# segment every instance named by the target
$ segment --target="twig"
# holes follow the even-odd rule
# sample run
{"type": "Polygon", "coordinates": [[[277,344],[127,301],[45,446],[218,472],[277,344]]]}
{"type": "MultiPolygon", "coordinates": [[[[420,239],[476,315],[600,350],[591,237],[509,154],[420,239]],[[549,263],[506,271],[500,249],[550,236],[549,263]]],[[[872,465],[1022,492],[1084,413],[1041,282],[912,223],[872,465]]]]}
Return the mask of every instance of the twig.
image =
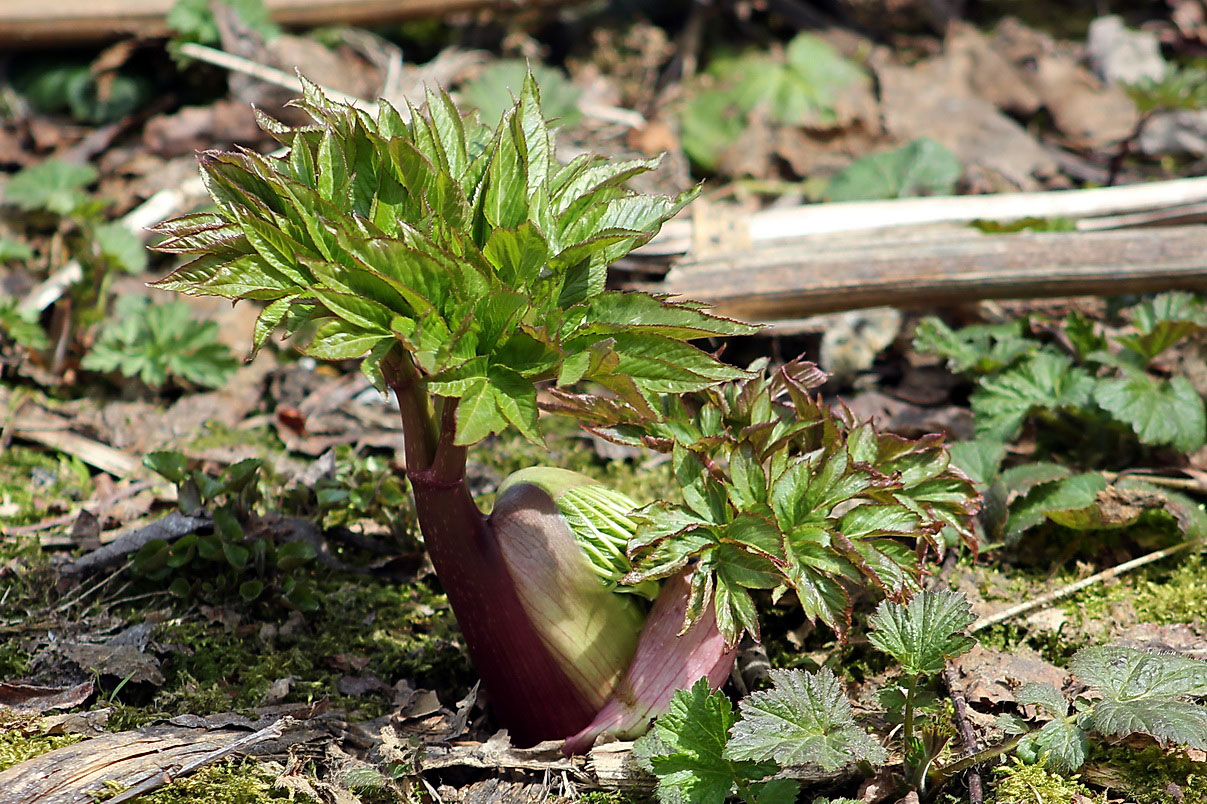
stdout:
{"type": "MultiPolygon", "coordinates": [[[[253,77],[257,79],[298,93],[302,93],[302,83],[298,76],[286,72],[221,50],[193,43],[182,43],[179,48],[181,55],[253,77]]],[[[356,108],[369,113],[376,112],[376,104],[354,96],[326,87],[321,87],[324,94],[330,99],[356,108]]]]}
{"type": "MultiPolygon", "coordinates": [[[[945,668],[943,677],[953,703],[955,718],[967,754],[975,754],[980,750],[975,732],[968,716],[968,706],[966,698],[957,688],[954,666],[949,661],[945,668]]],[[[983,804],[983,781],[979,771],[974,768],[969,771],[967,778],[969,797],[969,804],[983,804]]]]}
{"type": "Polygon", "coordinates": [[[1092,585],[1117,577],[1140,567],[1156,562],[1203,543],[1202,539],[1196,538],[1146,555],[1124,563],[1033,599],[989,616],[980,618],[970,626],[969,632],[974,633],[1032,611],[1069,596],[1092,585]]]}
{"type": "Polygon", "coordinates": [[[290,716],[285,716],[272,724],[176,768],[166,768],[158,774],[108,800],[110,804],[122,804],[171,783],[176,779],[186,776],[201,768],[259,743],[280,738],[286,729],[294,724],[295,720],[290,716]]]}
{"type": "Polygon", "coordinates": [[[212,523],[208,517],[193,517],[174,512],[157,521],[126,533],[114,541],[83,556],[72,563],[62,567],[61,574],[71,576],[106,568],[122,560],[128,555],[136,552],[147,543],[156,539],[163,539],[169,542],[208,526],[212,523]]]}

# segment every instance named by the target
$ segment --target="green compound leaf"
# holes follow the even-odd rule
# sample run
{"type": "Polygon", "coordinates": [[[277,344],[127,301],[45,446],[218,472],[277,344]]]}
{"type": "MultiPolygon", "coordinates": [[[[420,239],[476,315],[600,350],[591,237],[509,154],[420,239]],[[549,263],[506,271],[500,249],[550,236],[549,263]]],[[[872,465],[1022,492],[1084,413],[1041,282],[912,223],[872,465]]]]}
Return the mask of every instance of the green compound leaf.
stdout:
{"type": "Polygon", "coordinates": [[[799,34],[787,45],[782,59],[771,54],[752,52],[740,56],[715,58],[684,108],[681,117],[684,150],[692,160],[708,170],[715,168],[723,151],[735,143],[757,114],[778,125],[824,128],[832,126],[839,121],[839,99],[851,87],[870,80],[861,67],[845,58],[824,40],[809,34],[799,34]]]}
{"type": "Polygon", "coordinates": [[[182,379],[203,387],[220,387],[239,365],[227,347],[218,341],[218,325],[214,322],[193,320],[190,307],[180,300],[151,306],[145,297],[125,296],[116,304],[116,323],[106,328],[81,363],[84,369],[101,372],[116,372],[128,377],[137,377],[151,388],[160,388],[171,378],[182,379]]]}
{"type": "Polygon", "coordinates": [[[586,395],[557,397],[562,410],[580,417],[595,433],[619,443],[648,446],[671,453],[676,484],[682,491],[683,505],[660,504],[633,513],[639,527],[628,548],[634,569],[625,579],[629,583],[664,577],[687,567],[698,605],[689,610],[687,625],[711,602],[723,635],[733,645],[744,631],[757,634],[758,623],[749,589],[786,589],[795,593],[808,617],[822,620],[842,636],[849,626],[850,601],[845,584],[862,582],[887,595],[907,595],[918,587],[918,555],[947,525],[969,538],[976,497],[971,481],[952,469],[946,451],[937,436],[914,441],[876,432],[870,425],[855,426],[808,394],[825,378],[810,364],[792,363],[766,375],[764,363],[751,366],[753,376],[712,387],[705,392],[657,400],[655,420],[634,404],[586,395]]]}
{"type": "Polygon", "coordinates": [[[1072,366],[1072,362],[1067,356],[1041,350],[1024,362],[992,377],[982,378],[970,401],[975,415],[978,436],[1007,441],[1016,437],[1027,417],[1037,410],[1055,410],[1084,407],[1088,403],[1095,384],[1094,379],[1083,369],[1072,366]]]}
{"type": "Polygon", "coordinates": [[[1073,657],[1069,669],[1075,678],[1100,692],[1103,697],[1094,703],[1090,713],[1090,724],[1103,734],[1123,736],[1137,732],[1147,734],[1161,741],[1180,744],[1203,750],[1207,748],[1207,707],[1187,699],[1207,696],[1207,662],[1178,655],[1152,653],[1117,645],[1084,648],[1073,657]]]}
{"type": "Polygon", "coordinates": [[[883,601],[869,620],[873,630],[869,633],[869,641],[877,648],[893,657],[902,667],[902,671],[908,676],[933,675],[942,671],[946,660],[963,654],[975,646],[975,640],[961,632],[975,621],[970,605],[963,595],[955,592],[922,590],[906,605],[890,601],[883,601]]]}
{"type": "Polygon", "coordinates": [[[1159,295],[1132,308],[1127,312],[1139,333],[1132,335],[1122,335],[1115,338],[1118,342],[1138,355],[1147,363],[1166,349],[1189,336],[1207,330],[1207,307],[1190,293],[1174,292],[1159,295]]]}
{"type": "Polygon", "coordinates": [[[816,764],[828,770],[834,770],[858,761],[868,761],[877,766],[887,760],[887,751],[870,735],[855,722],[850,705],[836,677],[827,667],[815,674],[797,670],[771,670],[772,689],[752,693],[740,702],[741,720],[734,726],[732,738],[725,750],[725,756],[732,760],[773,761],[782,766],[816,764]]]}
{"type": "Polygon", "coordinates": [[[270,302],[256,326],[254,343],[258,348],[278,326],[288,337],[306,330],[309,355],[334,360],[363,357],[365,374],[381,388],[383,359],[408,360],[433,394],[458,400],[456,444],[467,445],[512,426],[539,444],[535,385],[558,377],[562,383],[594,380],[651,414],[661,394],[700,390],[714,382],[747,376],[686,342],[695,338],[752,332],[756,328],[703,312],[700,307],[642,293],[605,293],[607,266],[648,240],[698,192],[694,189],[675,198],[650,198],[623,188],[626,179],[656,167],[656,159],[621,163],[587,155],[564,167],[556,161],[534,78],[522,70],[515,87],[519,96],[491,131],[461,116],[445,93],[428,93],[425,111],[411,110],[409,120],[383,102],[375,118],[330,100],[308,81],[298,105],[313,118],[313,125],[293,128],[261,116],[261,125],[289,149],[285,157],[207,151],[200,159],[203,177],[218,210],[161,223],[161,250],[195,257],[156,285],[181,292],[270,302]]]}
{"type": "Polygon", "coordinates": [[[1191,452],[1202,446],[1207,437],[1207,415],[1202,398],[1186,377],[1176,376],[1168,380],[1161,380],[1136,372],[1128,372],[1124,377],[1098,381],[1094,391],[1094,401],[1118,420],[1127,424],[1132,428],[1143,443],[1155,445],[1168,444],[1183,452],[1191,452]]]}
{"type": "MultiPolygon", "coordinates": [[[[706,679],[699,679],[691,689],[674,692],[668,712],[656,720],[651,730],[634,744],[634,754],[638,762],[658,778],[657,796],[662,804],[723,804],[740,786],[744,790],[778,770],[774,762],[756,762],[727,759],[724,751],[734,719],[732,704],[724,694],[710,691],[706,679]]],[[[767,800],[784,800],[782,785],[776,785],[767,800]]]]}
{"type": "Polygon", "coordinates": [[[927,317],[920,321],[915,330],[914,348],[921,353],[933,353],[944,357],[953,371],[978,375],[995,373],[1011,365],[1021,357],[1036,350],[1039,344],[1026,336],[1026,320],[1021,318],[1003,324],[967,326],[955,331],[938,317],[927,317]]]}
{"type": "Polygon", "coordinates": [[[895,150],[862,157],[834,176],[825,192],[828,201],[844,201],[890,199],[929,195],[946,195],[952,193],[962,172],[962,165],[952,152],[935,140],[923,137],[895,150]]]}
{"type": "Polygon", "coordinates": [[[31,211],[43,209],[58,215],[67,215],[89,199],[82,189],[98,179],[98,171],[89,164],[81,164],[55,159],[49,159],[39,164],[24,168],[10,179],[4,188],[4,199],[24,210],[31,211]]]}

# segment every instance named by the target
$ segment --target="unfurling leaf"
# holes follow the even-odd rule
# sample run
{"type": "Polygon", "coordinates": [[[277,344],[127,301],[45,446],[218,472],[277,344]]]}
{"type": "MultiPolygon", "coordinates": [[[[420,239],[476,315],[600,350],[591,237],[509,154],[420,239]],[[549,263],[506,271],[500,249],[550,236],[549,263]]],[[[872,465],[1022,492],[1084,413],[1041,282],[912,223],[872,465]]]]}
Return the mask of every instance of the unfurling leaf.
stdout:
{"type": "Polygon", "coordinates": [[[855,722],[850,705],[836,677],[827,667],[815,674],[797,670],[771,670],[773,689],[752,693],[740,702],[741,720],[734,726],[732,738],[724,752],[729,759],[758,761],[773,760],[782,766],[814,764],[831,771],[861,760],[881,765],[887,758],[887,753],[879,743],[855,722]]]}
{"type": "Polygon", "coordinates": [[[976,641],[962,632],[975,620],[968,602],[962,594],[950,591],[936,592],[924,589],[905,605],[890,601],[883,601],[869,621],[873,629],[869,634],[869,641],[900,663],[906,675],[933,675],[942,671],[946,660],[963,654],[972,648],[976,641]]]}

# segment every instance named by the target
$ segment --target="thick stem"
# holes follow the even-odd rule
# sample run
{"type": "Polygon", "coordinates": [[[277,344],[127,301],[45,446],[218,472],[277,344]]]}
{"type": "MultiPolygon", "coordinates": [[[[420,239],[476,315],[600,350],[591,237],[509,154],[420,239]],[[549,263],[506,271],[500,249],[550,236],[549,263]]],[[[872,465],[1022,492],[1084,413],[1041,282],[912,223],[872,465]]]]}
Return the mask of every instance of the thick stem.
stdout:
{"type": "Polygon", "coordinates": [[[437,427],[432,406],[407,355],[383,367],[398,398],[404,432],[406,461],[421,531],[437,574],[448,597],[498,722],[510,730],[514,743],[526,745],[575,733],[591,721],[596,709],[583,700],[577,688],[545,646],[523,606],[487,519],[473,500],[465,480],[466,450],[453,444],[454,403],[445,399],[441,413],[441,427],[437,427]]]}

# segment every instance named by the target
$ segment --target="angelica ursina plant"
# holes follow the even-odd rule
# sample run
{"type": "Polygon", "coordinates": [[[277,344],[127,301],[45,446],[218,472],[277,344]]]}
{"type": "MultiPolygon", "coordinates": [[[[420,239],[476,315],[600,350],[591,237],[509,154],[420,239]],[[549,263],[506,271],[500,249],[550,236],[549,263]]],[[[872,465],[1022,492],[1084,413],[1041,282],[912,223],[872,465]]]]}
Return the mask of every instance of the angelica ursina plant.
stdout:
{"type": "Polygon", "coordinates": [[[202,174],[217,209],[163,223],[161,250],[194,258],[156,285],[164,289],[265,302],[253,338],[258,349],[276,329],[296,338],[305,354],[328,360],[357,359],[374,385],[397,396],[404,430],[406,469],[423,538],[499,721],[519,744],[568,737],[567,751],[584,751],[601,732],[635,737],[667,706],[674,691],[704,677],[714,689],[728,676],[739,636],[759,633],[752,589],[797,594],[807,614],[845,632],[851,607],[847,586],[870,584],[889,596],[906,594],[917,582],[920,555],[945,526],[966,535],[974,491],[949,465],[937,438],[910,443],[849,422],[809,396],[820,375],[804,363],[767,375],[764,366],[738,369],[687,342],[697,338],[749,334],[757,328],[711,314],[695,303],[605,288],[607,266],[647,240],[696,194],[650,198],[624,189],[627,179],[656,166],[656,159],[619,162],[588,156],[558,163],[532,76],[494,131],[460,114],[446,94],[428,92],[425,109],[400,112],[383,102],[374,116],[331,102],[309,83],[299,104],[315,124],[294,129],[263,117],[261,123],[288,151],[282,158],[247,152],[201,154],[202,174]],[[506,479],[489,516],[478,509],[465,479],[468,449],[508,427],[541,444],[537,385],[560,392],[554,409],[612,437],[670,452],[684,502],[645,506],[565,469],[533,466],[506,479]]]}

